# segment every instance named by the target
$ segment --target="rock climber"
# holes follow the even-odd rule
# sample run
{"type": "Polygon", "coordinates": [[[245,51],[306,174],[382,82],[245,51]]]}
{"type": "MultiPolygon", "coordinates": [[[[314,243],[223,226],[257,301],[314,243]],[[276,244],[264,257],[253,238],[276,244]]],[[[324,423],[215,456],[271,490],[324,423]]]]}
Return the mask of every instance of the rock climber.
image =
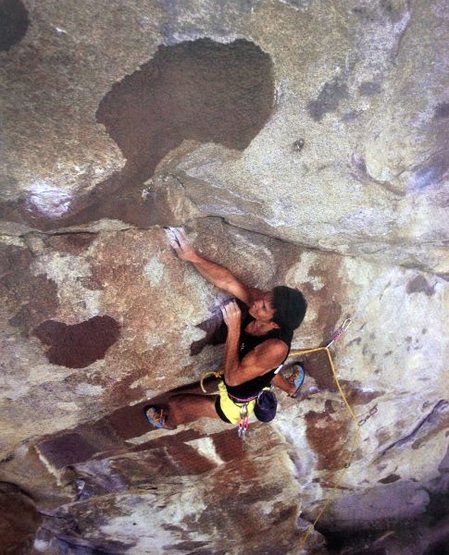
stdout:
{"type": "Polygon", "coordinates": [[[285,286],[278,286],[267,292],[246,286],[226,268],[202,256],[194,249],[183,228],[168,228],[166,232],[170,243],[179,258],[192,264],[208,282],[243,302],[244,314],[234,299],[220,308],[227,328],[222,378],[218,380],[218,392],[204,394],[198,384],[194,384],[187,392],[173,394],[169,399],[166,407],[151,405],[144,408],[146,418],[153,427],[175,429],[177,425],[192,422],[202,417],[219,418],[228,423],[236,424],[241,421],[242,405],[244,405],[247,417],[253,415],[257,397],[262,390],[272,384],[295,398],[304,380],[304,370],[298,364],[289,379],[276,371],[286,359],[289,352],[294,330],[300,325],[306,313],[307,303],[301,291],[285,286]]]}

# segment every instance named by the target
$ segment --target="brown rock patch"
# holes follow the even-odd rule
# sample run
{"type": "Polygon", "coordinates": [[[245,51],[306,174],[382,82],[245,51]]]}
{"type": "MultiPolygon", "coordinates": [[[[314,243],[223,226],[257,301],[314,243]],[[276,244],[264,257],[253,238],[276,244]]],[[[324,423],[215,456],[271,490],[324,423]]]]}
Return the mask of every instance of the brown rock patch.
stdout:
{"type": "Polygon", "coordinates": [[[351,422],[346,416],[341,414],[322,412],[309,411],[305,416],[307,428],[306,435],[309,444],[318,456],[317,470],[336,470],[344,467],[349,459],[349,453],[345,446],[350,438],[348,436],[351,422]]]}
{"type": "Polygon", "coordinates": [[[323,343],[326,343],[338,326],[342,317],[342,311],[341,304],[346,296],[347,285],[340,277],[341,258],[330,255],[320,257],[320,261],[311,268],[309,272],[310,277],[317,277],[325,284],[320,290],[316,291],[311,288],[307,298],[311,300],[318,307],[318,325],[323,331],[323,343]]]}
{"type": "Polygon", "coordinates": [[[374,399],[384,394],[384,392],[380,391],[373,391],[369,390],[365,391],[361,383],[356,381],[339,380],[342,387],[344,391],[348,401],[352,405],[364,405],[370,403],[374,399]]]}
{"type": "Polygon", "coordinates": [[[1,540],[0,551],[4,554],[19,554],[30,553],[32,546],[35,533],[40,523],[41,518],[36,509],[32,500],[21,491],[17,486],[0,481],[0,534],[1,540]]]}
{"type": "Polygon", "coordinates": [[[190,347],[190,355],[193,356],[198,355],[206,345],[216,345],[225,343],[227,334],[227,328],[223,320],[221,313],[217,311],[208,319],[195,326],[205,332],[205,336],[199,340],[193,342],[190,347]]]}
{"type": "Polygon", "coordinates": [[[71,368],[83,368],[104,357],[108,348],[117,341],[120,331],[120,326],[114,319],[108,316],[96,316],[86,321],[73,325],[67,325],[61,322],[50,320],[42,323],[35,331],[35,335],[45,344],[50,345],[50,349],[46,353],[49,362],[71,368]]]}
{"type": "Polygon", "coordinates": [[[74,432],[51,438],[42,442],[38,446],[38,450],[41,454],[50,464],[56,468],[61,468],[69,464],[72,464],[90,459],[97,451],[96,447],[78,433],[74,432]]]}
{"type": "Polygon", "coordinates": [[[316,382],[319,389],[324,389],[335,393],[337,389],[327,354],[323,350],[306,356],[303,361],[303,365],[306,373],[316,380],[316,382]]]}
{"type": "Polygon", "coordinates": [[[79,232],[81,233],[60,234],[48,236],[45,241],[48,246],[58,251],[65,252],[76,255],[79,255],[89,247],[92,242],[96,239],[97,235],[96,233],[89,233],[79,232]]]}
{"type": "Polygon", "coordinates": [[[32,253],[27,249],[9,245],[5,246],[0,245],[0,300],[3,306],[9,314],[14,314],[9,321],[10,325],[21,329],[25,335],[29,334],[33,328],[43,320],[54,314],[58,306],[57,287],[55,283],[44,275],[33,276],[29,269],[32,259],[32,253]]]}
{"type": "Polygon", "coordinates": [[[439,119],[448,118],[449,116],[449,102],[442,102],[437,105],[434,112],[435,114],[435,118],[439,119]]]}

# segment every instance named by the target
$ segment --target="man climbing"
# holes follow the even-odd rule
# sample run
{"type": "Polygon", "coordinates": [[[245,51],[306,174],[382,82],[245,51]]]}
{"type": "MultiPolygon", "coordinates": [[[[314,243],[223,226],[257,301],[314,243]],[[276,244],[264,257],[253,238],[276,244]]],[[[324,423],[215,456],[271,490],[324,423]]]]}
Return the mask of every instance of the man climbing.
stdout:
{"type": "Polygon", "coordinates": [[[241,282],[226,268],[201,256],[195,251],[182,228],[168,228],[167,233],[171,245],[180,259],[192,263],[198,272],[212,284],[241,301],[246,309],[243,315],[235,299],[221,308],[227,331],[222,378],[218,382],[218,391],[213,394],[203,394],[198,384],[192,387],[188,393],[174,394],[169,398],[167,408],[151,405],[145,407],[146,418],[155,427],[174,428],[178,425],[194,421],[202,417],[219,418],[226,422],[236,424],[241,421],[243,407],[247,418],[254,413],[257,396],[266,388],[273,384],[291,396],[296,396],[304,380],[304,371],[299,365],[288,379],[276,371],[288,356],[294,331],[301,323],[305,315],[307,304],[301,292],[285,286],[279,286],[268,292],[248,287],[241,282]]]}

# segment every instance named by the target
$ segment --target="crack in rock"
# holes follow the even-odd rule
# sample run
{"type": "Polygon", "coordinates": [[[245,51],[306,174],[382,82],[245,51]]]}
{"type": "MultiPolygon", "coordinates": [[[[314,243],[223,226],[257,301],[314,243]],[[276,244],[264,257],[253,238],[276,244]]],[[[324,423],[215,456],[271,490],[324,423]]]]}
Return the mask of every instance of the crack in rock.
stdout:
{"type": "Polygon", "coordinates": [[[392,449],[400,447],[412,441],[419,434],[417,433],[424,430],[422,429],[431,429],[436,427],[440,421],[442,417],[449,407],[449,402],[443,399],[438,401],[432,409],[415,427],[410,433],[391,444],[383,450],[379,456],[379,458],[383,456],[392,449]]]}

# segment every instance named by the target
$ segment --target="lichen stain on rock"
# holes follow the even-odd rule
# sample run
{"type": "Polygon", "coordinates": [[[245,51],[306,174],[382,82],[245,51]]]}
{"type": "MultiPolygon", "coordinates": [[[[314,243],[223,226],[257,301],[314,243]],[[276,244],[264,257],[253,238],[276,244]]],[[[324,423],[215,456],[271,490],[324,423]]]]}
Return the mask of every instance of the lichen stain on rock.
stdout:
{"type": "Polygon", "coordinates": [[[16,44],[20,42],[25,35],[29,25],[28,13],[21,0],[1,0],[0,5],[0,51],[7,51],[16,44]]]}
{"type": "Polygon", "coordinates": [[[216,142],[235,149],[244,149],[261,129],[271,113],[273,101],[273,88],[272,65],[270,57],[252,43],[244,40],[238,40],[230,44],[219,44],[207,38],[166,47],[161,46],[152,60],[114,86],[100,104],[97,114],[97,120],[104,124],[134,169],[141,173],[141,180],[147,179],[160,159],[185,139],[216,142]]]}
{"type": "Polygon", "coordinates": [[[43,275],[33,276],[29,269],[33,259],[31,252],[27,249],[8,245],[0,245],[0,301],[5,310],[12,315],[9,320],[9,324],[20,329],[27,337],[34,327],[47,318],[54,314],[59,304],[57,296],[57,287],[54,281],[43,275]]]}
{"type": "Polygon", "coordinates": [[[419,292],[425,293],[426,296],[433,296],[435,292],[435,288],[429,284],[425,277],[421,275],[418,275],[407,283],[406,292],[410,295],[414,293],[421,293],[419,292]]]}
{"type": "Polygon", "coordinates": [[[350,419],[345,414],[342,419],[342,414],[330,414],[326,412],[320,412],[310,411],[305,415],[306,427],[306,436],[310,447],[314,450],[318,457],[317,470],[336,470],[344,467],[349,458],[349,453],[345,446],[350,443],[351,439],[348,434],[350,433],[351,423],[350,419]]]}
{"type": "Polygon", "coordinates": [[[449,102],[442,102],[444,103],[440,103],[435,107],[434,114],[435,118],[437,119],[441,119],[448,118],[449,116],[449,102]]]}
{"type": "Polygon", "coordinates": [[[86,233],[81,232],[77,233],[72,233],[53,235],[47,237],[45,241],[48,246],[58,251],[65,252],[76,255],[78,255],[85,251],[92,243],[96,239],[97,235],[96,233],[86,233]]]}
{"type": "Polygon", "coordinates": [[[83,368],[104,357],[107,349],[117,341],[120,333],[120,326],[117,321],[108,316],[96,316],[86,321],[73,325],[67,325],[61,322],[49,320],[39,325],[33,333],[45,344],[51,346],[46,355],[50,363],[73,368],[83,368]]]}
{"type": "Polygon", "coordinates": [[[325,83],[321,89],[317,98],[317,99],[309,102],[307,107],[310,115],[314,121],[320,122],[327,113],[336,111],[341,101],[348,98],[348,89],[346,84],[341,78],[337,77],[332,80],[325,83]]]}

